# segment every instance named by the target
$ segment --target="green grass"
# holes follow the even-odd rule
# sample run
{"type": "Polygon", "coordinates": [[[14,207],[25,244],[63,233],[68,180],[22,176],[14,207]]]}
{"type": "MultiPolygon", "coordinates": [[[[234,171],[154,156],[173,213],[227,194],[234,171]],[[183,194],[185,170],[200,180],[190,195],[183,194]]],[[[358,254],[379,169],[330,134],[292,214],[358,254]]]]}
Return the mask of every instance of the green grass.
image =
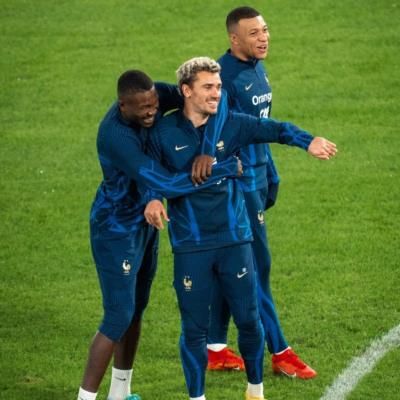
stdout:
{"type": "MultiPolygon", "coordinates": [[[[184,60],[197,55],[219,56],[228,46],[224,28],[225,13],[241,2],[170,1],[166,2],[88,1],[0,0],[0,107],[0,216],[0,279],[0,399],[74,399],[81,380],[88,346],[101,316],[99,292],[88,241],[88,213],[100,176],[95,147],[97,125],[115,96],[115,81],[126,68],[144,68],[154,79],[174,81],[174,71],[184,60]]],[[[250,2],[263,12],[271,28],[272,43],[267,65],[274,94],[273,117],[293,121],[317,134],[327,136],[338,144],[340,153],[336,159],[323,164],[295,150],[272,147],[282,180],[278,204],[267,216],[273,260],[272,288],[284,331],[291,345],[320,373],[317,379],[307,382],[272,377],[269,357],[265,361],[265,387],[269,399],[316,400],[353,357],[362,354],[372,340],[400,323],[399,270],[399,163],[400,149],[398,99],[400,84],[400,3],[393,1],[316,1],[271,0],[250,2]]],[[[172,259],[166,234],[162,235],[159,269],[146,319],[135,371],[134,387],[145,399],[186,399],[186,394],[178,354],[179,317],[172,285],[172,259]]],[[[349,399],[398,399],[396,368],[399,363],[399,349],[387,354],[370,375],[364,377],[349,399]]],[[[207,394],[209,400],[242,399],[246,379],[240,374],[207,374],[207,394]]],[[[99,399],[105,399],[108,384],[105,378],[99,399]]],[[[236,347],[236,330],[230,329],[230,342],[236,347]]]]}

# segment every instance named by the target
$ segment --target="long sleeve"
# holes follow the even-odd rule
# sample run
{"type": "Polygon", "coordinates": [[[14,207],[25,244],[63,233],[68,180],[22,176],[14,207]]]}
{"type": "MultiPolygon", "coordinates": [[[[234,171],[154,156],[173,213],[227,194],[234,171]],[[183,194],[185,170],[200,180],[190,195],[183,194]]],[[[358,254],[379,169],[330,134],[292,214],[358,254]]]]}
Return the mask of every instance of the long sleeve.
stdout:
{"type": "MultiPolygon", "coordinates": [[[[167,198],[171,198],[192,193],[197,190],[203,189],[212,185],[224,178],[229,177],[238,177],[238,162],[236,157],[230,156],[227,160],[214,164],[212,170],[212,174],[203,184],[194,186],[190,178],[190,173],[186,172],[173,174],[168,171],[174,178],[166,180],[164,174],[160,174],[159,166],[162,161],[162,148],[159,140],[157,127],[153,127],[148,143],[147,150],[152,159],[152,163],[144,165],[140,168],[140,174],[145,177],[148,184],[148,188],[162,194],[167,198]],[[169,196],[164,194],[168,188],[169,196]],[[173,192],[171,189],[171,184],[173,187],[173,192]]],[[[148,190],[145,196],[149,199],[154,198],[148,190]]]]}
{"type": "MultiPolygon", "coordinates": [[[[180,173],[172,173],[162,166],[156,161],[152,159],[143,152],[141,141],[138,135],[129,128],[122,127],[109,131],[107,135],[103,135],[102,140],[98,142],[99,154],[104,154],[103,161],[105,163],[105,158],[139,184],[159,193],[166,198],[172,198],[197,190],[190,178],[190,174],[186,172],[180,173]]],[[[213,184],[224,176],[237,176],[237,163],[233,158],[223,163],[217,164],[213,170],[213,176],[201,186],[207,186],[213,184]]]]}
{"type": "Polygon", "coordinates": [[[235,137],[237,145],[240,147],[255,143],[278,143],[301,148],[306,150],[314,137],[307,132],[292,124],[287,122],[281,122],[271,119],[261,119],[243,114],[239,114],[231,113],[232,122],[236,123],[240,123],[240,129],[239,134],[235,137]]]}

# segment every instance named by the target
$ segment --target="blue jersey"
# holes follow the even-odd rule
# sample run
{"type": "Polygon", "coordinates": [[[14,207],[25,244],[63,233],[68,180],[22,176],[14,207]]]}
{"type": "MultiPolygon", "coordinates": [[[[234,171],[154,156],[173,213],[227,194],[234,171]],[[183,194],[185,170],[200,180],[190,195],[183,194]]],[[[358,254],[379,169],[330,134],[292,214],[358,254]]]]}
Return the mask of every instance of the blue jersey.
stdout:
{"type": "MultiPolygon", "coordinates": [[[[229,50],[218,60],[221,66],[221,76],[223,87],[228,92],[228,103],[230,108],[235,111],[266,119],[270,116],[272,104],[272,93],[265,68],[259,60],[254,59],[247,61],[240,60],[232,55],[229,50]]],[[[268,144],[253,144],[241,149],[240,156],[244,169],[244,173],[240,181],[244,191],[252,191],[263,188],[267,186],[267,180],[271,183],[279,183],[279,178],[274,165],[269,146],[268,144]]]]}
{"type": "MultiPolygon", "coordinates": [[[[237,179],[222,179],[208,187],[191,194],[177,197],[168,201],[168,209],[170,218],[169,229],[170,239],[174,252],[186,252],[216,248],[251,241],[252,235],[242,190],[238,186],[237,179]]],[[[258,119],[248,115],[229,112],[216,144],[215,155],[219,163],[236,153],[243,147],[253,143],[278,142],[307,149],[312,136],[289,123],[282,123],[269,119],[258,119]]],[[[156,122],[149,137],[149,154],[157,160],[171,172],[175,172],[190,170],[192,163],[202,146],[204,126],[196,129],[180,110],[156,122]]]]}
{"type": "MultiPolygon", "coordinates": [[[[129,123],[122,118],[117,101],[112,106],[100,124],[97,140],[98,155],[103,175],[103,179],[98,189],[92,206],[90,218],[91,223],[101,235],[132,232],[142,227],[145,222],[143,213],[146,204],[150,198],[154,198],[154,191],[167,198],[178,196],[198,189],[191,182],[190,173],[173,173],[164,168],[145,154],[148,130],[137,125],[129,123]]],[[[160,113],[180,105],[182,100],[175,86],[164,84],[156,84],[160,102],[160,113]]],[[[217,164],[213,169],[213,175],[203,186],[209,185],[225,176],[235,176],[237,172],[237,161],[232,158],[223,163],[217,164]]]]}

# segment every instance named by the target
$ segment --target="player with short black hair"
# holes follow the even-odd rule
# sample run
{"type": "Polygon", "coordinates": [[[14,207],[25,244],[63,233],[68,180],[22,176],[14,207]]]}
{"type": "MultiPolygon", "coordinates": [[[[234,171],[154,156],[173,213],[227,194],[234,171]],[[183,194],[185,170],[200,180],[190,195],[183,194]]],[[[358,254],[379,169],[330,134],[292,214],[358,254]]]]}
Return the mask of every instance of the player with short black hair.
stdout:
{"type": "Polygon", "coordinates": [[[146,74],[142,71],[138,70],[129,70],[120,75],[117,84],[117,93],[120,98],[125,95],[132,94],[139,92],[147,91],[151,90],[154,84],[151,78],[146,74]]]}
{"type": "MultiPolygon", "coordinates": [[[[267,222],[264,218],[264,211],[275,204],[280,180],[268,144],[252,144],[240,150],[240,156],[245,172],[239,180],[243,191],[254,237],[252,246],[258,281],[258,297],[260,314],[269,351],[272,355],[273,372],[303,379],[316,377],[316,372],[299,358],[289,346],[282,331],[271,292],[270,282],[271,259],[267,236],[267,222]]],[[[227,15],[226,24],[231,48],[219,59],[222,69],[221,76],[223,87],[228,92],[228,103],[232,110],[263,118],[270,118],[272,103],[272,92],[267,73],[262,63],[268,53],[270,34],[266,23],[258,11],[250,7],[239,7],[234,9],[227,15]]],[[[208,366],[209,370],[244,369],[243,360],[227,347],[227,336],[230,314],[227,302],[219,296],[217,291],[212,307],[211,320],[208,341],[208,366]]],[[[216,138],[208,138],[207,143],[216,142],[216,138]]]]}
{"type": "MultiPolygon", "coordinates": [[[[110,390],[107,400],[140,400],[139,396],[131,393],[132,367],[139,339],[142,315],[148,303],[152,281],[157,267],[158,231],[146,222],[143,213],[149,197],[178,197],[214,183],[227,176],[236,176],[240,170],[237,159],[233,157],[225,162],[214,165],[211,178],[204,182],[193,179],[198,185],[193,185],[190,172],[171,173],[145,154],[148,130],[162,113],[183,104],[176,86],[153,82],[146,74],[140,71],[126,71],[118,81],[118,99],[109,110],[100,124],[97,139],[97,150],[103,177],[92,205],[90,216],[90,242],[102,293],[104,314],[103,319],[90,347],[88,361],[77,400],[95,400],[100,383],[112,357],[114,358],[110,390]]],[[[161,217],[169,219],[161,202],[158,209],[161,217]]],[[[161,218],[154,224],[159,228],[163,226],[161,218]]],[[[208,129],[215,129],[211,123],[208,129]]]]}

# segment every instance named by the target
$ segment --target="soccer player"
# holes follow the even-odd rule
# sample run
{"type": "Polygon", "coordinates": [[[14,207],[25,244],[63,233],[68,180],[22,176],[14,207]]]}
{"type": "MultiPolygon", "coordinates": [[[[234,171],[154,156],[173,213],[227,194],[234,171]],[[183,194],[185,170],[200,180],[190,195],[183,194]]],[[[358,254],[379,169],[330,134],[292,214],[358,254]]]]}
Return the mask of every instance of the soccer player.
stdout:
{"type": "MultiPolygon", "coordinates": [[[[193,184],[189,173],[176,174],[170,172],[144,154],[148,130],[161,113],[182,104],[182,99],[175,86],[160,83],[155,86],[150,78],[142,72],[134,70],[123,73],[118,81],[118,100],[109,110],[100,125],[97,140],[97,149],[103,177],[92,206],[90,217],[91,244],[103,299],[104,317],[90,347],[88,361],[77,400],[92,400],[96,398],[97,391],[110,360],[115,357],[108,400],[138,400],[140,396],[130,393],[132,367],[139,339],[142,314],[147,304],[157,263],[158,231],[144,221],[143,211],[148,200],[145,196],[147,192],[154,196],[153,191],[168,198],[197,190],[203,186],[193,184]]],[[[204,187],[227,176],[236,176],[239,168],[237,159],[233,157],[227,161],[213,166],[213,175],[203,183],[204,187]]],[[[169,219],[161,202],[158,210],[163,217],[169,219]]],[[[198,184],[202,179],[193,178],[198,184]]],[[[219,121],[213,120],[217,127],[219,121]]]]}
{"type": "MultiPolygon", "coordinates": [[[[209,311],[214,283],[218,280],[223,296],[227,300],[239,333],[239,348],[245,364],[248,383],[246,393],[246,400],[263,400],[263,372],[264,334],[258,309],[256,275],[250,243],[253,239],[242,191],[236,179],[222,179],[216,183],[193,193],[168,200],[168,211],[170,216],[169,235],[174,254],[174,283],[181,315],[182,329],[180,340],[181,358],[190,400],[205,400],[205,372],[207,364],[207,353],[206,340],[209,323],[209,311]]],[[[189,170],[194,159],[199,152],[209,117],[216,113],[221,94],[220,65],[208,57],[199,57],[190,60],[181,65],[177,71],[178,85],[184,97],[184,108],[165,117],[156,123],[149,137],[149,154],[173,173],[189,170]]],[[[336,153],[336,145],[322,138],[315,138],[290,123],[282,123],[267,119],[260,119],[244,114],[228,113],[225,123],[222,127],[216,147],[215,157],[219,163],[251,143],[277,142],[299,147],[322,159],[328,159],[336,153]]],[[[151,225],[159,216],[156,199],[147,205],[145,212],[146,219],[151,225]]]]}
{"type": "MultiPolygon", "coordinates": [[[[240,182],[244,194],[254,239],[252,246],[255,265],[257,272],[259,309],[269,351],[272,355],[272,368],[275,373],[302,379],[314,378],[318,374],[300,359],[287,343],[281,328],[272,296],[270,285],[271,255],[268,246],[266,220],[264,220],[264,210],[274,205],[278,191],[279,179],[268,144],[253,144],[240,150],[240,156],[244,169],[240,182]]],[[[272,94],[268,78],[262,61],[267,56],[269,44],[269,35],[268,26],[258,11],[249,7],[239,7],[229,13],[226,20],[226,25],[230,41],[230,49],[218,60],[222,69],[221,76],[223,87],[227,92],[229,105],[233,110],[258,117],[268,118],[271,112],[272,94]]],[[[213,303],[208,341],[208,370],[244,369],[243,360],[227,347],[227,336],[230,314],[227,303],[216,289],[213,303]]]]}

